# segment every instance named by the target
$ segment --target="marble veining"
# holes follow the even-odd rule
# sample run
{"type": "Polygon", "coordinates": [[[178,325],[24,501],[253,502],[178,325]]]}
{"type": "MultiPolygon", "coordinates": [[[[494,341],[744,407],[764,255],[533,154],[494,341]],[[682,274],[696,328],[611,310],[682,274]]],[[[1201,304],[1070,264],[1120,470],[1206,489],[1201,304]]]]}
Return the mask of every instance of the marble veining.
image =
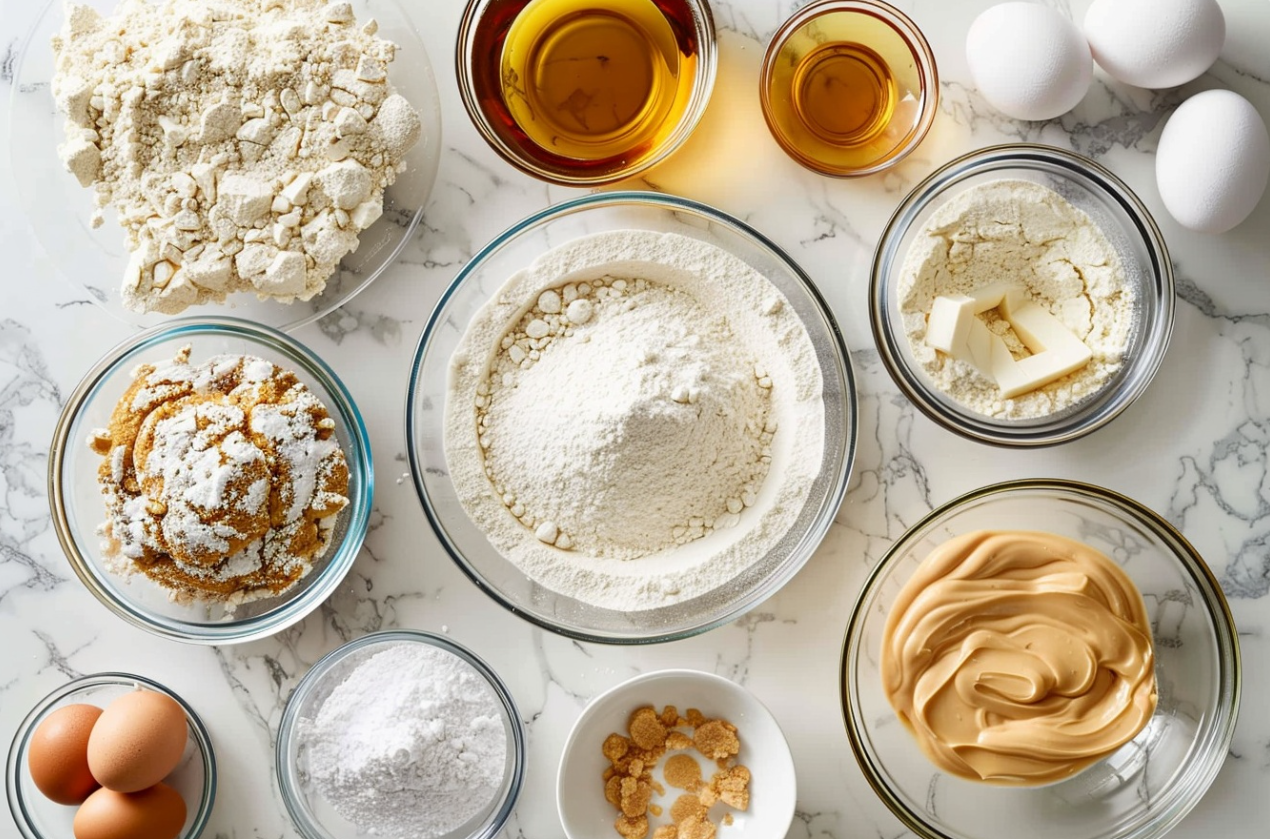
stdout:
{"type": "MultiPolygon", "coordinates": [[[[115,618],[83,589],[62,556],[50,523],[46,490],[49,437],[66,396],[91,364],[132,330],[95,305],[115,278],[62,278],[30,233],[12,179],[7,108],[0,125],[0,236],[7,272],[0,298],[0,711],[0,738],[5,742],[36,700],[73,676],[107,670],[134,671],[167,684],[196,706],[211,731],[221,765],[219,797],[206,836],[216,839],[291,839],[295,834],[278,795],[273,767],[274,735],[288,694],[318,658],[348,640],[379,629],[411,627],[446,633],[484,657],[508,682],[527,728],[530,751],[526,788],[504,837],[555,839],[562,834],[554,803],[555,767],[571,724],[589,698],[637,672],[691,666],[746,684],[773,712],[790,740],[798,772],[799,802],[787,839],[899,839],[909,834],[876,798],[850,755],[839,705],[838,662],[847,615],[869,570],[898,536],[934,506],[983,484],[1016,477],[1063,477],[1090,481],[1129,494],[1175,523],[1208,561],[1232,604],[1244,653],[1244,710],[1226,765],[1202,804],[1171,835],[1184,839],[1261,836],[1270,817],[1270,722],[1260,710],[1270,685],[1270,472],[1270,199],[1243,226],[1219,238],[1187,232],[1168,219],[1154,187],[1154,154],[1161,127],[1176,104],[1199,90],[1226,85],[1244,94],[1270,118],[1270,12],[1262,0],[1221,0],[1232,29],[1223,59],[1203,78],[1176,91],[1150,92],[1119,85],[1098,72],[1088,97],[1067,116],[1025,124],[1002,117],[972,88],[962,51],[966,26],[991,0],[908,0],[897,4],[928,33],[941,68],[941,110],[929,137],[911,157],[886,174],[847,182],[807,173],[780,153],[757,115],[757,71],[766,39],[802,1],[713,0],[722,69],[712,106],[694,139],[677,155],[629,186],[674,192],[712,204],[747,221],[792,255],[817,283],[843,328],[860,389],[858,446],[849,492],[821,549],[784,589],[737,621],[696,638],[652,647],[618,648],[574,642],[531,627],[490,601],[456,568],[431,533],[406,470],[404,412],[411,354],[433,305],[457,272],[485,243],[526,215],[579,192],[542,184],[519,173],[489,150],[467,120],[452,79],[453,37],[462,4],[406,0],[437,70],[443,113],[443,152],[436,185],[419,230],[389,271],[347,305],[295,333],[328,361],[353,391],[367,422],[376,459],[376,497],[366,546],[337,592],[306,620],[264,641],[219,648],[187,647],[151,637],[115,618]],[[866,302],[872,248],[893,208],[919,179],[952,157],[988,144],[1021,140],[1053,144],[1094,157],[1126,181],[1154,213],[1168,242],[1177,273],[1177,321],[1168,358],[1146,394],[1111,425],[1088,438],[1054,449],[1008,453],[985,448],[940,430],[898,393],[873,347],[866,302]]],[[[42,4],[0,0],[0,99],[12,95],[19,49],[42,4]]],[[[1181,644],[1193,590],[1152,592],[1157,637],[1163,645],[1181,644]]],[[[1089,2],[1058,0],[1049,4],[1079,21],[1089,2]]],[[[1127,558],[1137,547],[1122,534],[1102,534],[1127,558]]],[[[932,780],[925,806],[937,812],[944,790],[932,780]]],[[[0,818],[0,837],[17,834],[0,818]]]]}

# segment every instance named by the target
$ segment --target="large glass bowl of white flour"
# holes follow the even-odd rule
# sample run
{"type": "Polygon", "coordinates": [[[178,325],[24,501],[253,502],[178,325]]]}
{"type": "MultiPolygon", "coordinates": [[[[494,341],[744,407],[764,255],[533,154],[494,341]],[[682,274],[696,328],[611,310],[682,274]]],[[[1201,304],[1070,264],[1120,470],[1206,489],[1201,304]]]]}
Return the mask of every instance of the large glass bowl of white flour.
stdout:
{"type": "Polygon", "coordinates": [[[854,454],[857,407],[846,346],[816,287],[785,254],[739,221],[692,201],[651,193],[609,193],[576,199],[530,217],[494,240],[457,277],[426,325],[414,360],[407,416],[410,461],[416,488],[439,540],[465,573],[498,602],[540,626],[580,639],[616,644],[661,641],[693,635],[732,619],[779,589],[815,551],[843,498],[854,454]]]}

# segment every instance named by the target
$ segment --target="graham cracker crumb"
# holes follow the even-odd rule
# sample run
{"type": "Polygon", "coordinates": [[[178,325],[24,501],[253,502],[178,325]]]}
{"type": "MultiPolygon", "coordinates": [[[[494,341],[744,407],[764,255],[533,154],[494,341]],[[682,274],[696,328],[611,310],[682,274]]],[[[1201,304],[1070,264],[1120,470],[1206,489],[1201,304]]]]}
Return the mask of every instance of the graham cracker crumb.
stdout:
{"type": "Polygon", "coordinates": [[[664,747],[667,731],[653,707],[643,707],[636,710],[630,718],[629,729],[631,739],[640,749],[651,750],[659,746],[664,747]]]}
{"type": "MultiPolygon", "coordinates": [[[[666,705],[659,714],[653,706],[637,707],[628,718],[628,738],[613,732],[603,742],[601,751],[610,764],[603,773],[605,799],[620,812],[614,828],[625,839],[645,839],[650,829],[649,816],[662,817],[664,808],[652,801],[653,795],[664,795],[667,789],[653,778],[652,771],[669,749],[678,752],[667,759],[663,770],[667,784],[684,791],[669,808],[671,823],[657,826],[651,839],[715,839],[718,827],[709,818],[709,808],[718,802],[739,810],[748,809],[751,772],[735,762],[742,749],[737,727],[727,720],[707,718],[700,710],[690,707],[682,717],[674,705],[666,705]],[[698,759],[685,751],[691,748],[716,764],[718,770],[706,784],[698,759]]],[[[722,823],[732,824],[731,814],[726,814],[722,823]]]]}

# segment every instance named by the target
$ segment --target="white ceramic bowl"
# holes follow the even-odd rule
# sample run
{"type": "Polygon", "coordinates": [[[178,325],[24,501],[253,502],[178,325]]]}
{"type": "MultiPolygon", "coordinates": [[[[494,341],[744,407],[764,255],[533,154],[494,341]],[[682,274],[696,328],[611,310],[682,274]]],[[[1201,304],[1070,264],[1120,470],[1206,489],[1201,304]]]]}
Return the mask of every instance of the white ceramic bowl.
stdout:
{"type": "MultiPolygon", "coordinates": [[[[771,712],[749,691],[724,677],[694,670],[664,670],[638,675],[593,698],[584,709],[566,741],[557,777],[557,805],[567,839],[604,839],[617,836],[613,826],[618,811],[605,799],[602,775],[609,763],[600,750],[609,733],[625,734],[631,712],[648,704],[660,711],[666,705],[674,705],[682,715],[688,708],[698,708],[706,717],[727,719],[737,727],[741,746],[738,762],[752,770],[749,810],[737,811],[718,803],[709,813],[717,825],[724,812],[732,814],[733,823],[720,831],[727,839],[778,839],[785,836],[793,819],[796,800],[795,771],[789,745],[771,712]]],[[[679,792],[667,786],[667,794],[652,799],[667,811],[679,792]]],[[[713,765],[689,749],[702,765],[704,778],[708,778],[713,765]]],[[[663,781],[664,758],[653,772],[655,780],[663,781]]],[[[668,815],[649,821],[654,825],[670,822],[668,815]]]]}

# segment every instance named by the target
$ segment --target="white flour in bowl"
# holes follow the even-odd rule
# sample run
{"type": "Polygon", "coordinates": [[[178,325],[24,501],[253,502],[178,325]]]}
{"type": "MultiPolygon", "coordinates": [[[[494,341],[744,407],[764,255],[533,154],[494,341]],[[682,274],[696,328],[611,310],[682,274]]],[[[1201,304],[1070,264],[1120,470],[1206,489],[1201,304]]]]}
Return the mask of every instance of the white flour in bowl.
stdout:
{"type": "MultiPolygon", "coordinates": [[[[973,412],[1001,419],[1034,419],[1062,412],[1100,392],[1121,369],[1137,318],[1137,299],[1116,249],[1091,217],[1048,186],[1018,179],[1001,179],[968,187],[933,214],[915,237],[906,257],[898,284],[898,302],[913,356],[936,390],[973,412]],[[999,386],[970,364],[936,351],[926,341],[928,317],[937,295],[964,294],[1003,282],[1018,285],[1081,340],[1093,354],[1085,367],[1032,391],[1010,399],[1002,398],[999,386]]],[[[1006,321],[990,312],[979,315],[1018,358],[1029,353],[1006,321]]]]}
{"type": "Polygon", "coordinates": [[[452,360],[445,415],[445,450],[455,489],[468,514],[500,552],[536,581],[563,595],[607,608],[646,609],[691,599],[725,583],[768,553],[795,521],[821,465],[824,431],[821,378],[811,341],[796,312],[776,287],[741,260],[708,243],[684,236],[641,231],[619,231],[584,237],[552,250],[512,277],[473,320],[452,360]]]}

